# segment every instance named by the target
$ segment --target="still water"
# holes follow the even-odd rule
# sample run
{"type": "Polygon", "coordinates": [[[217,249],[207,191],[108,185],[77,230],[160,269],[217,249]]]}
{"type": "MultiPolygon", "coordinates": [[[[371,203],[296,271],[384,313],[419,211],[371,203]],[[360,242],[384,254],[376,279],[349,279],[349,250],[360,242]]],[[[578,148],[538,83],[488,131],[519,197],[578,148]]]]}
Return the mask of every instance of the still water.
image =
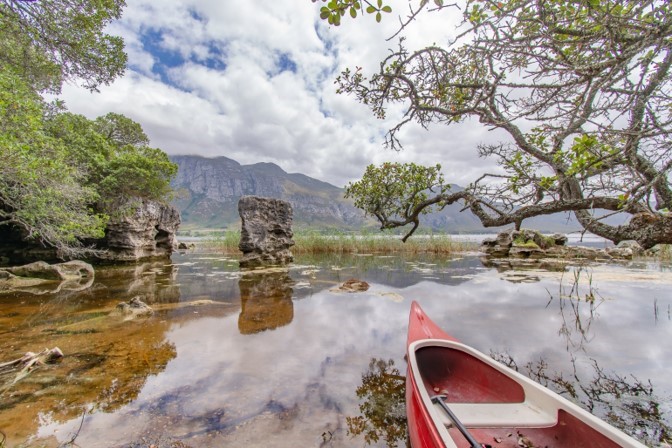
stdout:
{"type": "Polygon", "coordinates": [[[485,266],[475,255],[447,258],[387,256],[301,257],[289,268],[241,274],[235,258],[197,253],[175,254],[171,262],[97,268],[95,282],[82,291],[34,289],[0,296],[0,363],[21,357],[25,352],[58,347],[66,354],[60,363],[41,367],[22,378],[15,372],[0,374],[0,446],[4,446],[155,447],[318,447],[405,446],[402,395],[406,328],[410,303],[416,299],[439,325],[463,341],[513,366],[622,427],[652,447],[669,438],[672,409],[672,266],[656,263],[599,264],[542,270],[531,266],[521,272],[485,266]],[[117,304],[137,296],[154,308],[153,316],[130,319],[112,312],[117,304]],[[371,285],[365,292],[350,293],[337,290],[340,284],[354,277],[371,285]]]}

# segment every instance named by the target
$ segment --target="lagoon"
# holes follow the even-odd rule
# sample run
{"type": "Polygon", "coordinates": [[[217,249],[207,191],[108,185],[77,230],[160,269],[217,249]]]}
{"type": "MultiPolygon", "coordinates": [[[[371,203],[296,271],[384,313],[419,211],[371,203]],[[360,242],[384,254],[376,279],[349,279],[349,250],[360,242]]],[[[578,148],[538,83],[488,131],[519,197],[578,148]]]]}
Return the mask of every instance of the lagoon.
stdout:
{"type": "MultiPolygon", "coordinates": [[[[300,256],[291,267],[243,275],[238,269],[236,257],[191,252],[174,255],[172,261],[98,268],[93,286],[82,292],[0,295],[0,362],[56,345],[66,354],[61,363],[40,368],[1,392],[0,429],[8,438],[6,446],[59,446],[71,441],[82,447],[128,447],[311,446],[364,447],[366,434],[380,437],[372,446],[388,446],[389,428],[377,428],[378,417],[359,412],[362,405],[380,398],[365,388],[371,377],[394,378],[394,369],[405,375],[404,349],[409,306],[413,299],[442,327],[461,340],[514,366],[559,390],[570,383],[577,392],[575,398],[601,417],[611,419],[652,447],[670,427],[672,412],[672,379],[669,374],[672,356],[672,266],[650,261],[568,267],[563,273],[539,270],[503,271],[485,267],[477,255],[448,257],[389,255],[300,256]],[[118,303],[139,295],[156,310],[152,317],[133,320],[108,315],[118,303]],[[336,288],[350,277],[366,281],[371,286],[366,292],[346,293],[336,288]],[[360,434],[350,424],[356,416],[364,417],[367,429],[360,434]]],[[[403,417],[403,403],[389,401],[382,407],[394,417],[403,417]]]]}

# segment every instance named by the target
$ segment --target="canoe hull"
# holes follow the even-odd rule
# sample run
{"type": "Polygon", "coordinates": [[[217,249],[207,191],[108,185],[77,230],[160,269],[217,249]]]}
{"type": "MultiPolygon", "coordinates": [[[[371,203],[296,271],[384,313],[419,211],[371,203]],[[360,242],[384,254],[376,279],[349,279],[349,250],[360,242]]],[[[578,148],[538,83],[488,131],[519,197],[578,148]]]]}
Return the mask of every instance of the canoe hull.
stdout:
{"type": "Polygon", "coordinates": [[[408,367],[406,383],[406,398],[409,436],[412,448],[469,448],[469,444],[440,406],[432,402],[432,397],[442,395],[446,403],[479,442],[502,448],[518,448],[525,446],[525,439],[533,441],[534,446],[586,448],[615,448],[622,447],[645,448],[645,446],[570,402],[524,376],[496,362],[486,355],[461,343],[446,333],[427,317],[417,303],[413,302],[410,313],[407,351],[408,367]]]}

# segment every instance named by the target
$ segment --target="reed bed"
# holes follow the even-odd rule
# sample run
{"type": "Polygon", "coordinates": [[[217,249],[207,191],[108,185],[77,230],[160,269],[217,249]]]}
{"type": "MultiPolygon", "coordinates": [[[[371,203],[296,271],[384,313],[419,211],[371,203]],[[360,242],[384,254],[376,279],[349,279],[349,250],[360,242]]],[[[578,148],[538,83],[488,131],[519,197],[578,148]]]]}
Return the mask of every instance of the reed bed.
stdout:
{"type": "MultiPolygon", "coordinates": [[[[474,250],[478,247],[478,243],[468,242],[455,242],[446,234],[428,234],[413,236],[403,243],[400,235],[361,232],[356,233],[336,231],[327,233],[309,230],[297,230],[294,235],[295,246],[291,249],[294,254],[319,254],[334,253],[338,254],[351,253],[357,254],[368,253],[386,254],[395,253],[417,254],[422,253],[445,254],[474,250]]],[[[209,238],[198,244],[200,248],[226,253],[239,253],[238,245],[240,238],[240,231],[230,230],[223,234],[209,238]]]]}

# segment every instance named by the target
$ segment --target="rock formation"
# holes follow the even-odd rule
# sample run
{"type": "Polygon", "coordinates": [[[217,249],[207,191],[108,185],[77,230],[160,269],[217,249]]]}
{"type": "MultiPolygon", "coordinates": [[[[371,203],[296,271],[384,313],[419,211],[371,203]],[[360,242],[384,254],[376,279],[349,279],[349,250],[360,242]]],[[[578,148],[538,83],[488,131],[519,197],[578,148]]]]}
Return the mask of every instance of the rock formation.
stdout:
{"type": "Polygon", "coordinates": [[[538,260],[552,258],[581,259],[594,260],[631,259],[635,255],[641,254],[644,250],[634,241],[623,241],[616,246],[603,249],[577,246],[573,247],[566,246],[567,239],[565,235],[557,234],[546,236],[537,231],[528,229],[516,230],[511,229],[501,232],[494,238],[483,239],[481,251],[491,258],[502,258],[532,260],[538,260]]]}
{"type": "Polygon", "coordinates": [[[0,294],[21,291],[35,294],[54,293],[62,290],[73,291],[78,291],[88,288],[93,284],[94,276],[94,269],[90,264],[77,260],[53,265],[40,261],[21,266],[14,267],[0,268],[0,294]]]}
{"type": "Polygon", "coordinates": [[[103,260],[118,261],[135,261],[152,258],[169,257],[177,247],[175,235],[180,223],[180,215],[175,207],[154,201],[134,199],[134,203],[128,205],[133,211],[115,219],[111,219],[107,226],[105,238],[95,243],[96,247],[107,251],[98,257],[103,260]]]}
{"type": "MultiPolygon", "coordinates": [[[[102,251],[87,261],[103,260],[108,261],[129,261],[133,262],[145,259],[169,257],[178,248],[175,235],[180,223],[180,216],[178,210],[170,205],[148,200],[132,199],[118,206],[118,210],[130,210],[117,217],[111,218],[105,231],[105,237],[99,240],[85,241],[85,245],[102,251]]],[[[55,262],[62,260],[62,256],[53,248],[43,246],[26,239],[24,234],[16,228],[0,225],[0,265],[16,265],[39,261],[55,262]]]]}
{"type": "Polygon", "coordinates": [[[289,247],[294,246],[292,226],[292,219],[293,215],[292,208],[288,202],[277,199],[265,198],[254,196],[243,196],[238,203],[238,208],[242,223],[241,238],[238,248],[244,253],[239,265],[244,268],[250,268],[268,265],[284,265],[294,260],[289,247]]]}

